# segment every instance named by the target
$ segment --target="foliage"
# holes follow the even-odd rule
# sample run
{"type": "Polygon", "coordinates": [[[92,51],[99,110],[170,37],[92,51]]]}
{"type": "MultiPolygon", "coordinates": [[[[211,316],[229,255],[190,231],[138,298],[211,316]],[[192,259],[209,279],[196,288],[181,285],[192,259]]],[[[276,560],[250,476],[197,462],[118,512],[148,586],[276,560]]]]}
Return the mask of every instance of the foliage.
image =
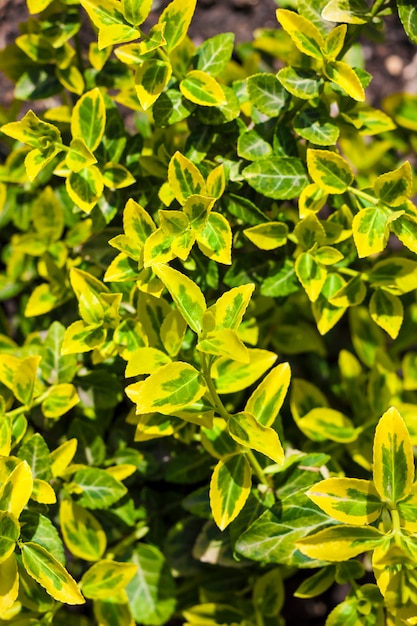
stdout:
{"type": "Polygon", "coordinates": [[[370,77],[365,68],[358,37],[383,37],[385,17],[396,10],[410,40],[417,43],[417,12],[408,1],[322,0],[277,3],[277,29],[257,31],[252,43],[235,45],[233,33],[222,33],[195,46],[187,34],[197,0],[172,0],[150,27],[151,0],[26,0],[31,16],[14,43],[0,52],[0,67],[15,84],[15,102],[0,111],[4,164],[0,166],[1,313],[0,326],[0,624],[109,626],[162,625],[174,618],[188,624],[284,625],[286,580],[297,577],[297,598],[315,598],[334,585],[349,584],[350,592],[328,615],[325,626],[417,624],[417,502],[413,450],[417,442],[417,354],[416,349],[417,213],[412,152],[417,148],[416,95],[389,94],[379,110],[365,101],[370,77]],[[95,36],[83,56],[84,20],[89,18],[95,36]]]}

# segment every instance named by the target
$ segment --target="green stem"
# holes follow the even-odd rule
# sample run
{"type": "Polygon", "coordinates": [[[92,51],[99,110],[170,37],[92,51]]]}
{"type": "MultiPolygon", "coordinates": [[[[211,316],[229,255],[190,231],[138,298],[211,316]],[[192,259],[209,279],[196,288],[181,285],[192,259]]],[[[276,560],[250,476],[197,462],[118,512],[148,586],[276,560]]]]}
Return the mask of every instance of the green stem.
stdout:
{"type": "Polygon", "coordinates": [[[254,472],[262,484],[269,488],[271,486],[263,471],[263,470],[251,449],[249,449],[246,453],[247,456],[254,472]]]}
{"type": "Polygon", "coordinates": [[[356,188],[349,186],[347,190],[353,194],[354,195],[361,198],[374,205],[377,205],[379,202],[379,200],[373,196],[368,193],[356,188]]]}
{"type": "Polygon", "coordinates": [[[113,547],[114,548],[106,553],[105,557],[111,560],[119,554],[124,552],[129,546],[139,540],[147,534],[149,528],[144,524],[137,528],[130,534],[113,547]]]}

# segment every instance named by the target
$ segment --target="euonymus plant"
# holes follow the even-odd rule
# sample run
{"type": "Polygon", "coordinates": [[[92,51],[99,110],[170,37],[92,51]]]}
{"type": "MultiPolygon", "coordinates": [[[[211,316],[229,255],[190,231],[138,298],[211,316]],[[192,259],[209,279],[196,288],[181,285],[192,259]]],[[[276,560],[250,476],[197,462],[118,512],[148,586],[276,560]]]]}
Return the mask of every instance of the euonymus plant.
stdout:
{"type": "Polygon", "coordinates": [[[0,109],[3,163],[0,167],[1,301],[0,340],[0,625],[160,626],[173,620],[190,625],[282,626],[293,595],[285,591],[290,581],[298,598],[312,599],[336,585],[348,584],[347,597],[323,616],[326,626],[417,625],[417,501],[413,449],[417,442],[417,209],[412,199],[416,191],[417,95],[388,93],[378,109],[366,102],[368,82],[360,41],[383,39],[386,16],[397,13],[410,40],[417,43],[417,10],[410,0],[306,0],[278,2],[277,29],[256,31],[253,42],[235,45],[233,33],[221,33],[197,46],[187,35],[197,0],[172,0],[152,27],[147,27],[152,0],[26,0],[30,14],[15,42],[0,52],[0,67],[15,84],[13,105],[0,109]]]}

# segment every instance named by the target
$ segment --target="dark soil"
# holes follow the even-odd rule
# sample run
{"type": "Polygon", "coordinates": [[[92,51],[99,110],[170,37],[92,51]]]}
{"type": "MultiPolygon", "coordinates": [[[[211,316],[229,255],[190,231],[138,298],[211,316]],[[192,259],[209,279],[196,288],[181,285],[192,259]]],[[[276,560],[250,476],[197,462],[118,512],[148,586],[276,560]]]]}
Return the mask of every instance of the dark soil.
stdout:
{"type": "MultiPolygon", "coordinates": [[[[367,91],[369,101],[377,107],[385,95],[401,91],[417,93],[417,49],[407,39],[397,17],[393,16],[386,20],[386,27],[384,41],[363,42],[367,70],[372,74],[373,79],[367,91]]],[[[195,14],[190,29],[190,34],[197,45],[212,36],[221,32],[234,32],[237,42],[250,41],[256,28],[273,28],[277,26],[275,13],[278,3],[274,0],[198,0],[195,14]]],[[[0,50],[13,41],[19,33],[18,23],[26,20],[28,14],[25,0],[0,0],[0,50]]],[[[13,85],[0,71],[0,105],[8,106],[13,98],[13,85]]],[[[162,9],[168,4],[168,0],[155,0],[154,7],[149,19],[149,24],[155,23],[162,9]]]]}

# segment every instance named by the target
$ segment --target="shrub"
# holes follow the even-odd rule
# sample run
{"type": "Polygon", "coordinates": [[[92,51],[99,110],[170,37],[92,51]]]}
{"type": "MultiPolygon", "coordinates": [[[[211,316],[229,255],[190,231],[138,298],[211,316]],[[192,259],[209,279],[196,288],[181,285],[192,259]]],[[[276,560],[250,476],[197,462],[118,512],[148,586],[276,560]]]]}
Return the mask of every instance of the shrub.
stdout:
{"type": "Polygon", "coordinates": [[[365,102],[371,76],[365,71],[359,38],[383,36],[385,16],[397,10],[410,40],[417,42],[417,13],[410,1],[342,0],[278,3],[279,29],[258,31],[253,42],[235,46],[233,33],[221,33],[197,46],[186,35],[197,1],[172,0],[151,29],[146,26],[152,0],[26,0],[31,15],[15,42],[0,53],[0,67],[15,83],[15,103],[1,112],[3,149],[8,155],[0,170],[0,218],[2,250],[0,341],[0,624],[162,625],[173,619],[190,624],[284,625],[286,589],[292,584],[297,598],[312,599],[335,585],[348,584],[348,595],[328,614],[325,626],[417,624],[417,500],[412,446],[417,443],[417,350],[416,346],[417,222],[413,152],[417,145],[417,95],[390,93],[379,110],[365,102]],[[84,54],[84,19],[87,14],[97,36],[84,54]]]}

